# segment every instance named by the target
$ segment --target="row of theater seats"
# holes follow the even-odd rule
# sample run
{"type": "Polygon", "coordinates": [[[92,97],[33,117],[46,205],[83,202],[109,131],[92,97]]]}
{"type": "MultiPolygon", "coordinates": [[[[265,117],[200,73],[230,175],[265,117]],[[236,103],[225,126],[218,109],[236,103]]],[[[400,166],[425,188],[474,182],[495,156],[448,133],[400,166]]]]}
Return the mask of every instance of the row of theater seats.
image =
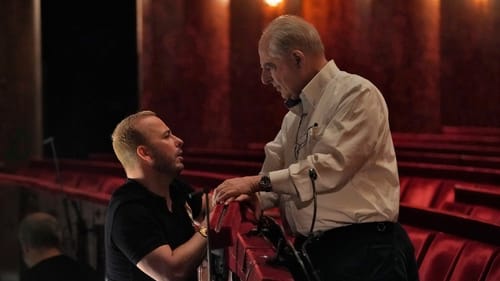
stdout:
{"type": "Polygon", "coordinates": [[[401,203],[400,220],[410,237],[415,247],[421,280],[500,280],[500,270],[499,266],[500,260],[500,243],[498,239],[500,232],[499,226],[482,220],[463,216],[450,212],[427,208],[417,208],[401,203]]]}
{"type": "MultiPolygon", "coordinates": [[[[398,160],[403,174],[414,172],[418,175],[437,175],[438,177],[459,179],[476,182],[500,182],[500,130],[496,128],[476,128],[444,127],[442,133],[408,133],[396,132],[392,134],[398,160]]],[[[230,149],[211,149],[187,147],[185,151],[185,160],[188,167],[195,170],[225,171],[225,172],[244,175],[257,173],[264,158],[263,149],[263,144],[253,144],[251,149],[238,150],[230,149]]]]}
{"type": "MultiPolygon", "coordinates": [[[[109,194],[124,181],[124,171],[117,162],[107,161],[95,161],[62,159],[60,163],[60,168],[58,172],[50,160],[35,160],[27,167],[18,171],[16,175],[22,178],[27,177],[39,182],[44,183],[57,189],[61,186],[105,194],[109,194]]],[[[401,202],[416,206],[458,211],[467,214],[481,209],[481,205],[473,206],[467,202],[467,197],[482,196],[484,201],[495,196],[500,189],[500,185],[488,184],[480,184],[453,179],[429,177],[410,176],[400,175],[400,189],[401,202]],[[458,191],[462,196],[456,200],[455,195],[458,191]]],[[[237,175],[239,173],[223,173],[211,171],[212,165],[206,163],[207,171],[186,169],[181,176],[196,187],[214,187],[227,178],[237,175]]],[[[495,212],[495,202],[490,202],[485,208],[495,212]]]]}
{"type": "MultiPolygon", "coordinates": [[[[457,212],[467,215],[488,220],[494,223],[500,224],[500,217],[496,200],[500,191],[500,186],[489,184],[478,184],[450,179],[431,178],[412,176],[401,176],[400,181],[401,191],[400,189],[401,202],[414,206],[440,209],[457,212]],[[472,204],[469,198],[478,198],[482,198],[478,204],[472,204]],[[457,198],[457,191],[460,196],[457,198]]],[[[106,199],[124,180],[123,170],[118,163],[105,161],[85,161],[69,160],[61,160],[61,168],[59,173],[56,172],[51,161],[44,160],[32,161],[31,165],[10,177],[19,180],[27,179],[41,187],[45,186],[51,190],[57,190],[64,186],[68,191],[99,194],[106,199]]],[[[234,176],[230,174],[192,170],[185,170],[181,176],[196,187],[214,187],[225,179],[234,176]]]]}
{"type": "MultiPolygon", "coordinates": [[[[407,230],[414,245],[420,268],[421,280],[500,280],[500,212],[499,197],[500,173],[494,158],[486,161],[490,166],[485,165],[473,166],[471,161],[454,162],[434,162],[436,157],[419,158],[415,156],[398,162],[401,176],[401,198],[400,221],[407,230]]],[[[55,169],[55,165],[49,160],[33,161],[30,166],[23,169],[14,174],[0,174],[0,182],[17,182],[28,188],[42,189],[51,192],[63,192],[75,198],[106,204],[112,191],[125,181],[123,171],[115,160],[96,159],[89,161],[83,161],[63,159],[60,163],[60,169],[55,169]]],[[[231,244],[227,245],[228,267],[243,280],[292,280],[287,269],[269,265],[267,261],[274,253],[273,245],[267,240],[253,234],[250,230],[255,228],[255,221],[250,220],[244,211],[241,216],[241,207],[225,214],[231,218],[230,238],[231,244]]],[[[185,163],[187,168],[181,176],[196,187],[214,187],[223,180],[232,176],[258,173],[263,156],[262,150],[230,151],[219,151],[199,149],[185,149],[185,163]]],[[[449,149],[439,152],[414,149],[411,145],[406,145],[408,149],[399,151],[413,152],[416,156],[425,153],[439,153],[449,155],[455,149],[467,147],[467,153],[475,151],[470,147],[481,147],[472,141],[450,139],[446,145],[449,149]]],[[[437,146],[428,144],[436,141],[433,136],[427,136],[428,140],[420,140],[426,150],[437,146]]],[[[483,159],[474,158],[475,163],[484,163],[484,157],[491,157],[481,152],[476,155],[470,154],[464,155],[468,157],[477,156],[483,159]]],[[[396,149],[404,141],[400,135],[399,141],[395,136],[396,149]]],[[[490,153],[495,151],[485,145],[490,153]]],[[[408,141],[415,140],[410,137],[408,141]]]]}
{"type": "Polygon", "coordinates": [[[495,128],[471,128],[447,127],[439,134],[394,133],[393,138],[401,176],[401,202],[400,219],[408,233],[415,247],[421,280],[500,280],[500,255],[499,251],[500,237],[500,130],[495,128]],[[418,206],[417,212],[412,206],[418,206]]]}
{"type": "MultiPolygon", "coordinates": [[[[51,159],[39,159],[37,160],[32,160],[29,165],[17,171],[13,174],[1,174],[0,179],[13,180],[20,182],[32,183],[39,188],[43,188],[53,191],[63,191],[67,192],[80,191],[95,195],[101,195],[96,198],[108,198],[115,189],[125,182],[125,174],[123,169],[119,163],[114,161],[88,160],[60,159],[57,169],[51,159]]],[[[235,175],[198,170],[191,170],[185,169],[180,176],[196,188],[212,187],[216,186],[224,180],[235,175]]]]}
{"type": "Polygon", "coordinates": [[[416,177],[403,177],[400,178],[400,184],[401,188],[400,192],[401,202],[413,206],[437,209],[456,213],[487,221],[500,226],[500,186],[485,184],[478,184],[447,179],[443,179],[416,177]]]}

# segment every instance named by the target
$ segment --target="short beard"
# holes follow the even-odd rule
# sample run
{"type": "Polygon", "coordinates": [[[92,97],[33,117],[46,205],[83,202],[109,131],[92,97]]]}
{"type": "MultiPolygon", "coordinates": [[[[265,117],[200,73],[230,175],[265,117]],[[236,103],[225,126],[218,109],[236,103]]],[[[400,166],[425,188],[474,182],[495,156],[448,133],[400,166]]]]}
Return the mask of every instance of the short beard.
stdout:
{"type": "Polygon", "coordinates": [[[153,169],[161,173],[162,173],[174,176],[174,177],[178,176],[183,169],[183,165],[180,167],[176,166],[175,162],[171,162],[167,161],[165,157],[162,157],[161,153],[157,153],[159,152],[153,148],[151,152],[154,160],[153,165],[153,169]]]}

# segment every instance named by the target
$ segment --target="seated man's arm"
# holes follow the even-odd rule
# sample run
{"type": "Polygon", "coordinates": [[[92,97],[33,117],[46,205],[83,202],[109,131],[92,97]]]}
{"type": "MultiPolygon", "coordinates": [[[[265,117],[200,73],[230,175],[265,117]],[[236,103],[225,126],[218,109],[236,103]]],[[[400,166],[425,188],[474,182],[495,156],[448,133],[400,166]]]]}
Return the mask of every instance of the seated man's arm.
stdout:
{"type": "Polygon", "coordinates": [[[172,251],[169,245],[164,245],[157,248],[148,254],[137,263],[137,265],[140,269],[151,277],[156,280],[184,280],[188,277],[187,274],[192,272],[202,261],[206,253],[205,249],[207,244],[206,239],[201,234],[196,233],[192,238],[172,251]]]}
{"type": "MultiPolygon", "coordinates": [[[[176,232],[188,231],[185,229],[192,226],[190,224],[182,226],[178,224],[165,226],[154,219],[155,215],[146,207],[139,204],[128,204],[128,206],[118,209],[115,214],[111,233],[111,237],[114,244],[127,258],[131,262],[131,266],[136,266],[143,272],[156,280],[184,280],[193,275],[206,254],[207,239],[196,231],[187,241],[179,245],[174,250],[168,237],[174,237],[176,232]],[[165,233],[165,231],[170,231],[173,233],[165,233]]],[[[207,225],[204,221],[202,225],[207,225]]]]}

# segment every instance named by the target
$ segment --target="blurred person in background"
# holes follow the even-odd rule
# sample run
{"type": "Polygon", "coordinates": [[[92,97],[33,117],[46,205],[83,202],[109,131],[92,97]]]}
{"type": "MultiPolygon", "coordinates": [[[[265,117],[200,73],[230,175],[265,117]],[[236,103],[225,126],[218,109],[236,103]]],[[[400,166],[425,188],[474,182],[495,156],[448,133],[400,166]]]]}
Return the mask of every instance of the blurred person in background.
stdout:
{"type": "Polygon", "coordinates": [[[94,269],[88,265],[64,254],[61,247],[62,241],[62,230],[60,225],[55,217],[47,213],[41,212],[37,212],[28,215],[21,221],[19,229],[19,239],[21,247],[23,259],[27,267],[25,271],[21,273],[20,281],[93,281],[102,280],[94,269]]]}

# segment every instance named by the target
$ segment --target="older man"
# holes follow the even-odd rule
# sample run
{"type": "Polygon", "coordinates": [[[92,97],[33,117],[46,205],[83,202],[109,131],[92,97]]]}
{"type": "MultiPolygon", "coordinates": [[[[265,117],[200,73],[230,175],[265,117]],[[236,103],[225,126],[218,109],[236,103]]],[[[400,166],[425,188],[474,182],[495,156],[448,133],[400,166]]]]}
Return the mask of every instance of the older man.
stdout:
{"type": "Polygon", "coordinates": [[[412,245],[405,231],[397,221],[399,208],[399,182],[396,159],[389,126],[387,106],[381,93],[372,83],[361,77],[340,70],[333,60],[326,59],[322,42],[316,28],[298,16],[284,15],[273,20],[264,31],[260,39],[258,49],[262,71],[261,76],[262,83],[273,86],[280,94],[289,110],[283,120],[281,128],[274,140],[265,145],[266,156],[260,175],[229,179],[215,189],[216,201],[227,202],[239,196],[260,192],[261,209],[279,206],[285,226],[296,238],[296,246],[299,250],[306,243],[304,254],[310,256],[314,269],[321,280],[418,280],[418,274],[412,245]]]}

